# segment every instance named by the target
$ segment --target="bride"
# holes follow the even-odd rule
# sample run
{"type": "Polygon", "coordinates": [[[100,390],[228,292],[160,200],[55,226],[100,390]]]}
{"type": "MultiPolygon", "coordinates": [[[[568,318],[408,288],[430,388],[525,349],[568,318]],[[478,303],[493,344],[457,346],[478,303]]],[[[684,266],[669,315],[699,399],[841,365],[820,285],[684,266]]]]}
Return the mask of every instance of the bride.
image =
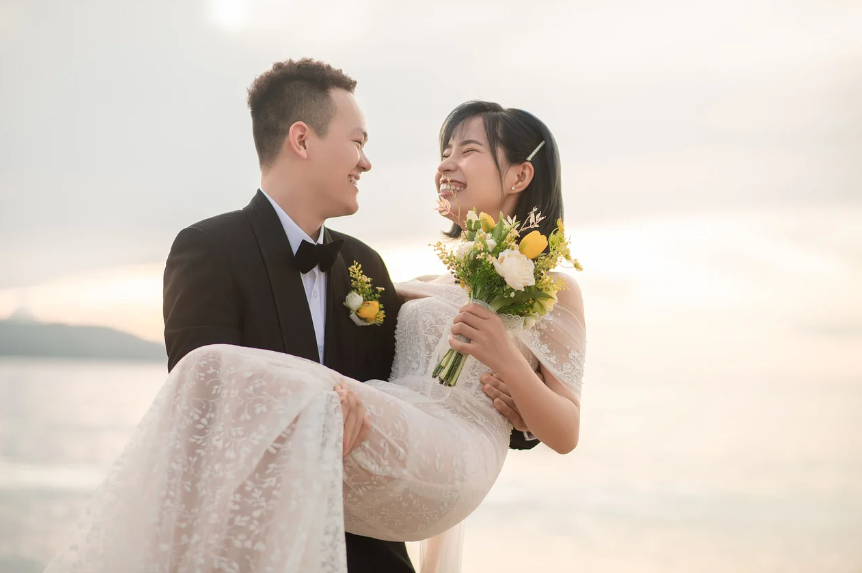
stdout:
{"type": "MultiPolygon", "coordinates": [[[[470,301],[451,275],[399,284],[398,293],[405,301],[397,317],[396,356],[390,380],[359,383],[312,361],[274,352],[228,345],[205,346],[191,352],[175,367],[88,510],[76,545],[53,561],[48,571],[115,572],[221,571],[264,572],[346,571],[344,531],[379,539],[404,541],[432,539],[425,569],[458,570],[458,525],[482,502],[500,472],[508,450],[511,426],[483,393],[483,375],[499,373],[532,434],[560,454],[570,452],[578,443],[580,396],[585,346],[582,299],[577,284],[567,276],[568,289],[560,292],[558,304],[531,329],[508,333],[499,317],[470,301]],[[343,458],[344,421],[357,399],[366,407],[370,429],[361,445],[343,458]],[[429,374],[450,345],[470,356],[455,388],[443,386],[429,374]]],[[[441,129],[441,161],[436,176],[437,192],[451,203],[452,237],[458,237],[469,209],[517,216],[521,221],[534,206],[547,216],[540,229],[547,236],[562,211],[559,155],[549,128],[530,113],[483,102],[471,102],[454,109],[441,129]]]]}

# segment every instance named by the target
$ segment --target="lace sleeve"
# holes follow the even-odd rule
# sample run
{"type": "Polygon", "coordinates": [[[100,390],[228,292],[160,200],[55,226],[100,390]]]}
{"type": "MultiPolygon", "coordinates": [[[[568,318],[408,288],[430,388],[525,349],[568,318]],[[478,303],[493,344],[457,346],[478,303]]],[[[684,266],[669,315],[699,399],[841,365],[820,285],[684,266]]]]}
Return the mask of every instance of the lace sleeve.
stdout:
{"type": "Polygon", "coordinates": [[[521,340],[533,353],[540,363],[576,395],[580,397],[584,370],[586,343],[584,324],[578,316],[563,304],[558,303],[552,312],[540,318],[533,328],[520,332],[518,336],[521,340]]]}
{"type": "MultiPolygon", "coordinates": [[[[551,313],[540,318],[531,329],[518,331],[516,335],[548,370],[576,395],[580,397],[583,377],[586,345],[584,324],[579,315],[562,302],[558,302],[551,313]]],[[[430,282],[411,281],[396,285],[397,292],[410,296],[436,296],[449,302],[456,309],[467,302],[467,294],[460,288],[450,284],[430,282]]]]}

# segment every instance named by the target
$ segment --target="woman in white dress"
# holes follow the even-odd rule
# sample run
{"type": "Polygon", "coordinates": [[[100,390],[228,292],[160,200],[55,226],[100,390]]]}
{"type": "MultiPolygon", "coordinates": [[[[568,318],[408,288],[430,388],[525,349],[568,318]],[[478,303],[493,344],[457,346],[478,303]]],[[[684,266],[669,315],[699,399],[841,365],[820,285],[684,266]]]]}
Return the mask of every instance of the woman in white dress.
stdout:
{"type": "MultiPolygon", "coordinates": [[[[409,541],[436,538],[422,570],[457,571],[460,558],[456,526],[480,504],[500,472],[508,450],[511,427],[483,392],[483,375],[499,372],[530,431],[550,448],[565,454],[577,445],[585,340],[582,299],[577,284],[566,276],[570,288],[560,292],[557,306],[530,330],[507,331],[498,316],[470,302],[448,274],[429,281],[410,281],[397,288],[406,301],[398,316],[395,364],[389,381],[355,382],[317,363],[279,353],[225,345],[207,346],[191,352],[176,366],[86,513],[77,543],[50,563],[48,571],[112,572],[225,571],[260,572],[346,571],[344,531],[385,540],[409,541]],[[343,423],[354,397],[364,404],[371,427],[366,439],[346,457],[342,457],[343,423]],[[450,345],[470,356],[455,388],[442,386],[430,373],[450,345]],[[457,333],[467,336],[469,344],[454,339],[457,333]]],[[[540,120],[525,112],[483,102],[470,102],[454,110],[441,129],[441,161],[436,178],[438,192],[452,204],[455,237],[469,209],[517,216],[521,221],[534,206],[547,216],[545,234],[562,214],[559,156],[552,134],[540,120]]]]}

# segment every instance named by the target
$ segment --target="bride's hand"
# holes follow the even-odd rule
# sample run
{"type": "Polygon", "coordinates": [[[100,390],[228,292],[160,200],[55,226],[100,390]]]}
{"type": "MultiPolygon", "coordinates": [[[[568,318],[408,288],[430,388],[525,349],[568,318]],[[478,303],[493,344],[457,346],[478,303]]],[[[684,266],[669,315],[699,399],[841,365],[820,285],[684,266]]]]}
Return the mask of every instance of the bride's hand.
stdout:
{"type": "Polygon", "coordinates": [[[501,319],[497,314],[475,303],[470,303],[461,308],[459,314],[455,317],[449,340],[450,346],[455,350],[471,356],[495,372],[509,372],[508,366],[513,361],[523,357],[515,346],[505,329],[501,319]],[[469,343],[462,342],[455,337],[461,335],[469,339],[469,343]]]}

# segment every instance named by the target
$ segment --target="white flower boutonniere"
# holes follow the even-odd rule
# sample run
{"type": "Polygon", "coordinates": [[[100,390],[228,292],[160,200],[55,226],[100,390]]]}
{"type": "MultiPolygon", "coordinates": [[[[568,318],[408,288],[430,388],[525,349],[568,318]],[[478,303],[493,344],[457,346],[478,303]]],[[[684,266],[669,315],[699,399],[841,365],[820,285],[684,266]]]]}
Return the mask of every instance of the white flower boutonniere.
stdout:
{"type": "Polygon", "coordinates": [[[381,287],[373,288],[371,279],[363,274],[361,265],[357,261],[349,268],[352,289],[348,294],[343,304],[350,310],[350,319],[359,326],[381,325],[385,317],[383,305],[379,303],[380,292],[385,290],[381,287]]]}

